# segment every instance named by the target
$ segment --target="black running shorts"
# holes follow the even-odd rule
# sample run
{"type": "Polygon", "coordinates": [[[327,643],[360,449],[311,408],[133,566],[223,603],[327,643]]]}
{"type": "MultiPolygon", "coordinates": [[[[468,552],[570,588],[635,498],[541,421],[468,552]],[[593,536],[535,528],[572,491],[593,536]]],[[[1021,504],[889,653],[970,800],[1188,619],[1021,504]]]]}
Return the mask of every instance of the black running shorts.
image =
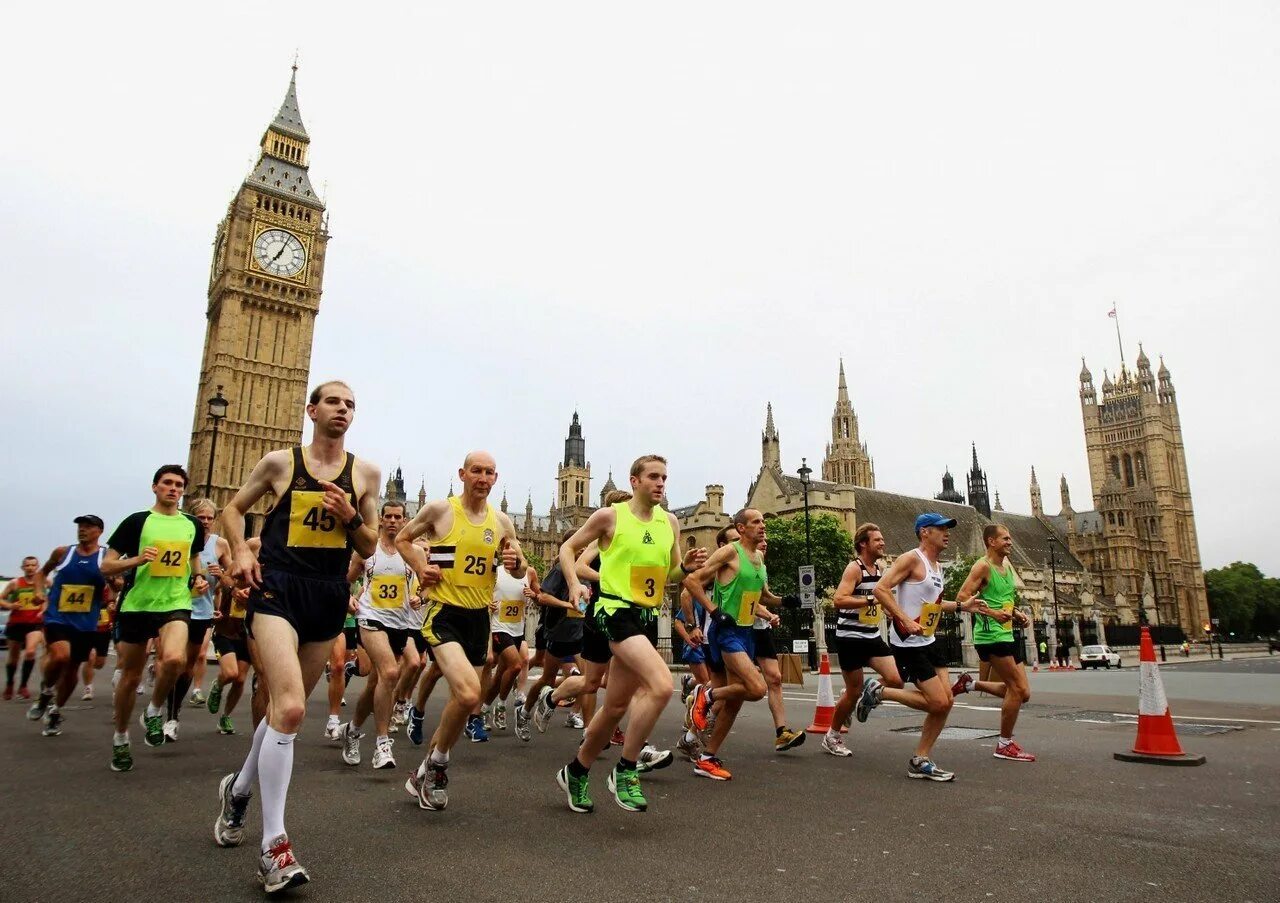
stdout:
{"type": "Polygon", "coordinates": [[[984,644],[975,644],[975,648],[981,661],[989,662],[992,657],[1012,657],[1018,664],[1025,661],[1022,644],[1015,642],[997,642],[984,644]]]}
{"type": "Polygon", "coordinates": [[[778,659],[778,653],[772,628],[753,628],[754,656],[755,660],[766,659],[778,659]]]}
{"type": "Polygon", "coordinates": [[[488,608],[469,609],[436,601],[431,601],[424,617],[422,633],[430,647],[436,647],[451,643],[458,643],[462,648],[469,662],[476,667],[484,665],[487,659],[491,637],[491,619],[488,608]]]}
{"type": "Polygon", "coordinates": [[[288,622],[295,632],[299,643],[330,642],[343,632],[350,595],[348,582],[343,578],[321,578],[300,576],[283,571],[264,570],[261,585],[250,593],[246,608],[245,626],[249,635],[253,636],[252,623],[255,615],[260,614],[278,617],[288,622]]]}
{"type": "Polygon", "coordinates": [[[118,613],[116,622],[117,642],[137,644],[143,644],[157,637],[162,627],[172,621],[188,622],[190,615],[190,609],[176,609],[164,612],[138,611],[134,612],[126,611],[118,613]]]}
{"type": "Polygon", "coordinates": [[[70,647],[70,661],[71,665],[77,665],[87,660],[95,639],[96,631],[81,631],[62,624],[55,624],[46,623],[44,627],[45,641],[47,647],[59,642],[67,642],[70,647]]]}
{"type": "Polygon", "coordinates": [[[894,656],[894,652],[879,635],[864,637],[835,637],[835,647],[840,669],[845,672],[860,671],[874,658],[894,656]]]}
{"type": "Polygon", "coordinates": [[[918,684],[937,677],[936,669],[947,667],[949,663],[939,645],[936,642],[921,646],[891,646],[901,676],[904,681],[918,684]]]}

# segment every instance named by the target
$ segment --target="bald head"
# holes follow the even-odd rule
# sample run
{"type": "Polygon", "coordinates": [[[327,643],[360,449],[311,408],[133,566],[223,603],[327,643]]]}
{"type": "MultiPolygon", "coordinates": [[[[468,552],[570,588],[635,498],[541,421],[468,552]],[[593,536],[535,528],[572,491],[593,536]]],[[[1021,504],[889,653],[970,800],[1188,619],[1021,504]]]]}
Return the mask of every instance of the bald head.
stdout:
{"type": "Polygon", "coordinates": [[[488,451],[476,450],[468,453],[458,474],[463,484],[464,493],[475,502],[487,498],[497,479],[496,461],[488,451]]]}

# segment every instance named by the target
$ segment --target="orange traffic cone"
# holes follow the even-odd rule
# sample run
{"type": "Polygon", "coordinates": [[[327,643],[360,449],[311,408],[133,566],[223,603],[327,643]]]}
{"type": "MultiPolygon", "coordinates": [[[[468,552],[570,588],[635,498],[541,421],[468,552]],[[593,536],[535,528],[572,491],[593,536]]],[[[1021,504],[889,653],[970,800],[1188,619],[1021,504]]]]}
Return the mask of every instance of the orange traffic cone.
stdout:
{"type": "Polygon", "coordinates": [[[1149,628],[1145,626],[1141,627],[1138,733],[1132,752],[1116,752],[1113,757],[1122,761],[1177,765],[1202,765],[1206,760],[1203,755],[1190,755],[1183,751],[1178,740],[1160,675],[1149,628]]]}
{"type": "Polygon", "coordinates": [[[817,702],[813,723],[807,728],[807,732],[812,733],[825,734],[831,729],[835,704],[830,666],[828,654],[824,652],[821,656],[818,679],[817,702]]]}

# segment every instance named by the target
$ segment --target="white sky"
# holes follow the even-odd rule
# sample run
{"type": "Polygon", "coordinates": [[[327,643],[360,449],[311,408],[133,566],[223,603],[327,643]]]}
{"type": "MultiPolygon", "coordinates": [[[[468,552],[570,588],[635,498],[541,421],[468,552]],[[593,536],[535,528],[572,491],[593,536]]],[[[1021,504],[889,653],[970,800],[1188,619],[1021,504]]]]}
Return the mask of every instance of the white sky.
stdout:
{"type": "Polygon", "coordinates": [[[652,449],[670,456],[672,503],[692,503],[710,481],[726,485],[728,506],[740,503],[757,469],[765,400],[773,400],[786,468],[822,459],[841,353],[881,489],[931,496],[946,465],[959,477],[973,441],[1006,509],[1028,511],[1028,470],[1036,465],[1051,512],[1065,471],[1078,509],[1091,506],[1076,381],[1083,353],[1098,381],[1119,359],[1108,308],[1118,301],[1129,355],[1164,353],[1177,387],[1205,566],[1249,559],[1276,575],[1280,557],[1268,534],[1278,429],[1262,388],[1270,383],[1280,271],[1280,12],[1270,3],[896,4],[454,4],[447,9],[217,3],[197,18],[181,6],[25,5],[8,9],[0,76],[8,87],[0,152],[0,268],[9,352],[0,357],[0,376],[11,400],[0,532],[0,572],[73,537],[71,517],[91,510],[113,523],[149,502],[153,467],[187,458],[212,236],[284,94],[295,46],[300,52],[299,105],[312,139],[312,182],[328,188],[332,238],[313,356],[312,377],[345,376],[360,405],[349,446],[438,496],[470,446],[494,450],[514,509],[547,508],[570,414],[580,409],[597,492],[607,472],[652,449]]]}

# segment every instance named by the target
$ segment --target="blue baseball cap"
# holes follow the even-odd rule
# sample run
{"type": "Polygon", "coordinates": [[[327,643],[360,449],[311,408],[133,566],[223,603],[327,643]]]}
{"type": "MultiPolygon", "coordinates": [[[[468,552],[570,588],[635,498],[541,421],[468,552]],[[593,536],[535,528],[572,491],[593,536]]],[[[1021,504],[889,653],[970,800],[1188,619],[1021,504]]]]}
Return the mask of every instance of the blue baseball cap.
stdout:
{"type": "Polygon", "coordinates": [[[937,513],[925,513],[918,516],[915,521],[915,531],[918,537],[922,528],[931,527],[941,527],[952,528],[957,525],[956,519],[945,517],[937,513]]]}

